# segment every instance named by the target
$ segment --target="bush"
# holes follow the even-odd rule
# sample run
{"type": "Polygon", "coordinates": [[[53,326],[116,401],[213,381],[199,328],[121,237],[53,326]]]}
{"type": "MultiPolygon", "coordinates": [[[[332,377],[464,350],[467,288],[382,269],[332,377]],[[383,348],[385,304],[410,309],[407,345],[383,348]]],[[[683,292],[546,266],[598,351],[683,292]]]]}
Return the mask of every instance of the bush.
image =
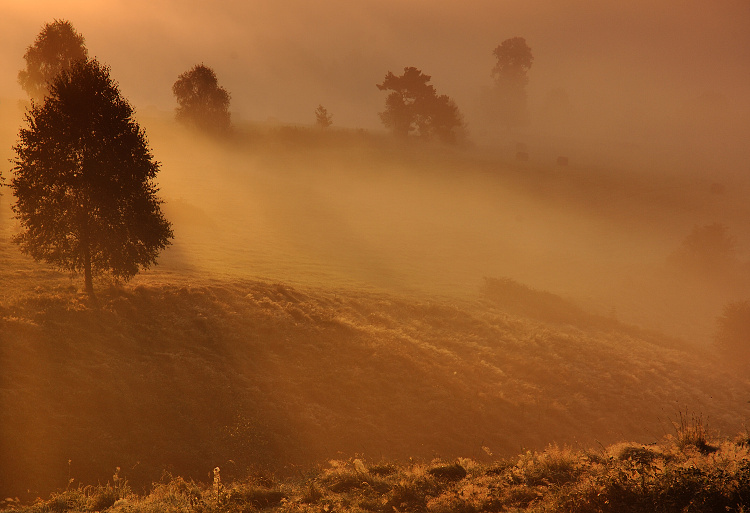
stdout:
{"type": "Polygon", "coordinates": [[[744,362],[750,361],[750,301],[743,301],[731,302],[725,305],[722,314],[717,318],[716,323],[717,327],[715,337],[715,343],[717,348],[726,355],[744,362]]]}
{"type": "Polygon", "coordinates": [[[582,464],[586,463],[585,458],[582,462],[578,456],[568,449],[561,449],[556,446],[550,446],[543,452],[528,452],[521,456],[513,471],[515,480],[520,484],[525,484],[531,487],[542,485],[548,486],[552,485],[561,486],[576,481],[583,471],[582,464]]]}
{"type": "Polygon", "coordinates": [[[467,471],[459,464],[458,463],[451,465],[439,466],[428,470],[428,474],[429,474],[439,479],[443,479],[447,481],[459,481],[467,476],[467,471]]]}
{"type": "Polygon", "coordinates": [[[272,490],[245,485],[233,487],[228,493],[228,503],[244,505],[259,509],[263,509],[278,506],[288,496],[280,490],[272,490]]]}
{"type": "Polygon", "coordinates": [[[739,267],[739,261],[736,250],[736,243],[734,237],[730,236],[727,226],[717,223],[694,227],[690,233],[684,238],[680,246],[669,258],[669,263],[679,271],[691,273],[713,278],[731,276],[735,274],[739,267]]]}
{"type": "Polygon", "coordinates": [[[618,459],[622,461],[631,461],[641,466],[646,466],[652,464],[659,456],[656,452],[646,447],[639,445],[626,445],[621,448],[617,456],[618,459]]]}

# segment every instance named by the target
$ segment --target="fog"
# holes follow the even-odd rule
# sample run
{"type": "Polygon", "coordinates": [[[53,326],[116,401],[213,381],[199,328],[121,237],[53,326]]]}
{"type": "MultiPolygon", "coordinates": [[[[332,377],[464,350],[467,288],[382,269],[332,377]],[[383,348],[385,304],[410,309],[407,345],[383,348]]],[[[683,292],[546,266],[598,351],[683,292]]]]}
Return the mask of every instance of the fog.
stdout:
{"type": "Polygon", "coordinates": [[[396,72],[413,65],[432,76],[437,90],[454,98],[466,117],[472,134],[480,139],[486,134],[480,101],[483,90],[491,86],[492,50],[507,37],[523,36],[536,56],[530,74],[529,92],[534,130],[545,128],[543,105],[550,92],[561,87],[568,93],[573,114],[559,133],[581,132],[591,136],[625,136],[637,142],[663,137],[662,143],[679,146],[692,131],[687,125],[702,124],[692,116],[702,94],[711,93],[725,97],[725,111],[710,114],[725,117],[727,133],[735,122],[747,127],[750,81],[750,6],[742,0],[712,2],[705,0],[652,2],[634,1],[623,5],[590,1],[476,1],[469,3],[410,1],[361,2],[329,1],[312,3],[304,1],[145,2],[3,2],[0,97],[21,97],[16,77],[25,47],[31,43],[43,24],[56,18],[67,19],[85,36],[90,54],[109,64],[125,95],[138,107],[174,108],[171,85],[179,74],[200,61],[214,68],[222,84],[232,93],[232,108],[238,119],[310,123],[313,109],[320,103],[327,106],[338,126],[378,128],[383,98],[375,86],[389,70],[396,72]]]}
{"type": "Polygon", "coordinates": [[[750,115],[750,5],[746,1],[632,2],[621,4],[587,1],[476,1],[463,5],[423,1],[149,2],[131,2],[3,2],[0,24],[0,103],[4,112],[2,156],[9,155],[20,118],[17,102],[25,97],[16,80],[24,51],[47,21],[67,18],[85,37],[89,54],[106,63],[146,129],[163,169],[159,179],[168,212],[175,220],[177,238],[164,261],[221,274],[243,273],[293,281],[311,278],[437,292],[476,290],[483,276],[507,275],[536,287],[570,295],[602,311],[616,311],[626,319],[691,334],[694,310],[702,310],[701,338],[706,340],[717,305],[739,292],[700,293],[712,297],[711,308],[699,302],[664,321],[654,304],[638,304],[649,291],[650,278],[693,226],[719,222],[727,224],[744,259],[750,239],[741,195],[748,171],[750,115]],[[440,155],[411,170],[406,159],[387,161],[366,151],[336,157],[337,147],[310,157],[304,148],[229,148],[192,140],[186,132],[172,132],[168,120],[175,105],[170,88],[179,74],[200,62],[212,67],[230,95],[234,124],[312,125],[317,104],[327,106],[336,128],[382,131],[377,113],[383,109],[384,94],[375,87],[388,72],[415,65],[431,77],[438,93],[452,96],[467,121],[470,146],[452,165],[440,155]],[[529,76],[530,125],[512,132],[497,129],[483,103],[492,86],[493,48],[513,36],[525,37],[535,57],[529,76]],[[516,142],[528,143],[532,159],[527,168],[512,162],[516,142]],[[566,176],[549,166],[559,154],[571,157],[566,176]],[[491,179],[492,169],[512,170],[514,178],[491,179]],[[714,182],[731,193],[721,197],[707,193],[714,182]]]}

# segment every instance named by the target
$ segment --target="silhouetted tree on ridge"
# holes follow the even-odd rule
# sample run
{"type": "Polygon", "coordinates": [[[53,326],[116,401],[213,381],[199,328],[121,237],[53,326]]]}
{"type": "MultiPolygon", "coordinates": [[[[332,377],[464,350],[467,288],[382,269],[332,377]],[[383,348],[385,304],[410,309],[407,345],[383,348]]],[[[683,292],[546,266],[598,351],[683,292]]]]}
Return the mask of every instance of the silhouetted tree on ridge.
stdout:
{"type": "Polygon", "coordinates": [[[533,63],[533,53],[523,37],[513,37],[504,41],[492,51],[497,60],[491,74],[495,79],[496,106],[499,122],[508,127],[516,127],[524,124],[528,121],[527,104],[527,98],[528,72],[533,63]]]}
{"type": "Polygon", "coordinates": [[[328,113],[327,109],[323,105],[319,105],[315,112],[316,120],[316,126],[322,129],[325,129],[332,125],[332,115],[328,113]]]}
{"type": "Polygon", "coordinates": [[[393,131],[396,136],[405,137],[413,133],[425,138],[436,136],[443,142],[454,143],[461,137],[464,125],[461,113],[453,100],[446,95],[438,95],[433,85],[429,84],[431,77],[414,67],[405,67],[403,75],[397,76],[389,71],[382,84],[376,84],[380,90],[391,91],[385,100],[385,110],[379,114],[384,125],[393,131]]]}
{"type": "Polygon", "coordinates": [[[176,119],[187,126],[191,126],[215,135],[225,133],[230,129],[230,114],[229,109],[230,95],[223,87],[219,86],[216,74],[210,67],[200,64],[181,74],[173,85],[172,90],[178,104],[176,111],[176,119]]]}
{"type": "Polygon", "coordinates": [[[23,57],[26,62],[26,68],[18,72],[18,81],[21,86],[33,100],[40,101],[48,91],[48,85],[62,70],[69,69],[75,61],[86,59],[88,54],[83,36],[77,32],[69,21],[63,20],[54,20],[54,22],[45,24],[33,44],[28,47],[23,57]]]}
{"type": "Polygon", "coordinates": [[[122,96],[117,85],[110,77],[109,68],[94,60],[80,60],[56,76],[49,86],[49,93],[41,104],[34,104],[26,116],[27,126],[19,131],[20,140],[15,147],[14,174],[10,186],[16,198],[13,210],[23,229],[13,240],[25,254],[72,272],[83,272],[86,292],[94,300],[92,276],[106,272],[117,278],[128,279],[155,262],[158,253],[168,245],[173,236],[170,223],[163,216],[154,180],[159,168],[150,151],[144,132],[132,117],[133,109],[122,96]]]}

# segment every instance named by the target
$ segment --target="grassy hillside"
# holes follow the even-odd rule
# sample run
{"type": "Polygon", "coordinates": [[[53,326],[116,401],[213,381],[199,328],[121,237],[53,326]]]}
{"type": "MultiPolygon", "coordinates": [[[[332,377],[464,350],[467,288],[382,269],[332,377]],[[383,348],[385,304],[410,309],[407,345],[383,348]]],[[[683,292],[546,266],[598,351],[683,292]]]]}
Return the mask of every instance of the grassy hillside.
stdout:
{"type": "Polygon", "coordinates": [[[750,414],[750,381],[704,353],[665,347],[608,326],[586,328],[509,316],[491,300],[464,301],[430,300],[355,290],[302,288],[256,281],[191,285],[144,284],[101,290],[99,309],[93,309],[62,280],[4,303],[0,312],[0,434],[2,495],[29,497],[66,485],[68,479],[84,483],[106,482],[115,467],[138,489],[159,478],[163,470],[199,480],[218,464],[227,478],[240,477],[250,468],[269,468],[283,473],[328,459],[361,455],[369,459],[486,458],[483,448],[505,457],[526,448],[540,450],[550,442],[585,447],[625,440],[652,443],[671,430],[669,419],[685,406],[701,412],[723,433],[737,432],[750,414]]]}

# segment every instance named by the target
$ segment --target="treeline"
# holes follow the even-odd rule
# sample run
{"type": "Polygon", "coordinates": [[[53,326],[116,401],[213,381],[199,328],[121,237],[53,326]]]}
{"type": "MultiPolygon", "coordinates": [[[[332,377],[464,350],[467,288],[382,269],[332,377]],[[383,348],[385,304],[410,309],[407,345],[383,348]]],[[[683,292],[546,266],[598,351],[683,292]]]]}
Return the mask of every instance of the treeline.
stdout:
{"type": "MultiPolygon", "coordinates": [[[[378,113],[383,125],[398,137],[418,136],[423,139],[436,139],[444,143],[455,144],[466,140],[466,123],[456,103],[448,95],[440,94],[430,82],[431,77],[416,67],[408,66],[400,76],[388,71],[382,83],[375,84],[379,89],[388,93],[383,111],[378,113]]],[[[68,20],[56,20],[52,23],[45,24],[33,44],[29,46],[24,56],[27,65],[18,75],[19,83],[33,101],[42,102],[48,93],[50,84],[61,71],[69,69],[75,61],[88,59],[88,53],[84,38],[68,20]]],[[[175,114],[177,120],[185,125],[219,136],[226,134],[231,128],[230,103],[232,94],[220,85],[215,70],[201,62],[179,75],[171,89],[178,105],[175,114]]],[[[495,80],[494,96],[488,108],[498,125],[512,128],[523,125],[528,121],[526,88],[528,83],[528,72],[533,62],[533,55],[524,38],[514,37],[504,41],[492,51],[497,61],[490,74],[495,80]]],[[[333,116],[322,104],[314,112],[316,126],[324,130],[333,124],[333,116]]]]}
{"type": "MultiPolygon", "coordinates": [[[[87,294],[95,302],[93,277],[103,273],[125,281],[156,262],[157,254],[169,245],[173,236],[171,225],[162,214],[155,179],[160,167],[149,148],[144,132],[133,117],[134,110],[111,77],[109,66],[89,57],[84,38],[67,19],[45,24],[23,56],[26,64],[17,79],[32,101],[15,147],[10,187],[17,201],[12,207],[22,229],[13,239],[26,254],[64,270],[83,274],[87,294]]],[[[388,93],[380,120],[398,137],[435,138],[445,143],[457,143],[465,138],[463,117],[454,101],[429,84],[431,77],[414,67],[406,67],[402,76],[388,72],[378,88],[388,93]]],[[[214,70],[202,63],[179,75],[172,88],[177,104],[175,120],[194,129],[220,137],[231,131],[230,94],[220,83],[214,70]]],[[[526,73],[532,62],[531,51],[521,37],[504,42],[495,51],[498,62],[494,70],[499,92],[505,91],[504,101],[519,105],[525,101],[526,73]]],[[[324,130],[333,123],[331,114],[320,104],[315,112],[317,126],[324,130]]],[[[520,116],[518,108],[505,119],[520,116]]]]}

